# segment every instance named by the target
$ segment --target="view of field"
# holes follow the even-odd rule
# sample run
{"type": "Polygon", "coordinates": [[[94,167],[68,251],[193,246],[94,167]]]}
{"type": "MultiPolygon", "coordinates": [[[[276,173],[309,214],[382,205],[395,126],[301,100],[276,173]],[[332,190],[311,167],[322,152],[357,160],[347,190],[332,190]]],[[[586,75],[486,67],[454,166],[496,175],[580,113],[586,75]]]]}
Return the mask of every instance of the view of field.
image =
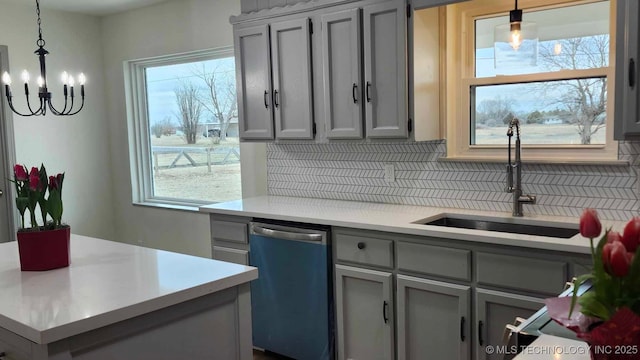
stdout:
{"type": "MultiPolygon", "coordinates": [[[[532,143],[539,144],[560,144],[565,145],[569,144],[580,145],[581,143],[580,136],[576,125],[562,124],[555,124],[551,125],[541,124],[523,124],[521,127],[521,138],[522,144],[528,144],[532,143]]],[[[507,126],[477,128],[476,131],[476,144],[507,144],[508,140],[507,133],[507,126]]],[[[603,127],[593,134],[591,144],[605,144],[606,128],[603,127]]],[[[511,141],[516,141],[514,137],[511,141]]]]}
{"type": "Polygon", "coordinates": [[[222,202],[241,198],[241,185],[239,151],[239,141],[237,137],[229,137],[218,144],[214,144],[212,138],[200,137],[195,144],[187,145],[180,135],[164,135],[159,138],[151,136],[151,147],[172,147],[181,148],[196,163],[196,167],[184,156],[180,156],[173,167],[169,167],[180,154],[177,149],[175,153],[159,153],[153,157],[154,173],[154,196],[182,199],[222,202]],[[209,172],[207,164],[207,148],[210,149],[211,172],[209,172]],[[194,151],[189,153],[190,147],[194,151]]]}

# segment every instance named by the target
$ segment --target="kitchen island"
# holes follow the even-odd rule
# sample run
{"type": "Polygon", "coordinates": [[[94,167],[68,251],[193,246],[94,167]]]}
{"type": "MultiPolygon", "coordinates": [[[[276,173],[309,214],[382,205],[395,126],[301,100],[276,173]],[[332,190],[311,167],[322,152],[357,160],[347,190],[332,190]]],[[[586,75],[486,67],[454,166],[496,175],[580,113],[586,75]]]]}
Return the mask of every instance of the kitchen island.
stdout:
{"type": "Polygon", "coordinates": [[[56,360],[61,359],[252,359],[250,281],[257,278],[258,272],[256,268],[76,235],[71,235],[70,267],[41,272],[20,272],[17,244],[13,242],[0,244],[0,350],[8,359],[56,360]]]}

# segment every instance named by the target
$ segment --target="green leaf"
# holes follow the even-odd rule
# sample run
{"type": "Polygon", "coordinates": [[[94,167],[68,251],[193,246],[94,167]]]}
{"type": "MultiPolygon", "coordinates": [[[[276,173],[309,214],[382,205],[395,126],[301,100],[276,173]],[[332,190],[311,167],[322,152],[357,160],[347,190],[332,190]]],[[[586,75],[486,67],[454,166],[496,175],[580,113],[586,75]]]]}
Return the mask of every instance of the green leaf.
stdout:
{"type": "Polygon", "coordinates": [[[610,309],[605,305],[598,298],[595,292],[590,291],[583,294],[579,297],[578,302],[581,306],[581,312],[586,315],[596,317],[605,321],[609,319],[611,315],[610,309]]]}
{"type": "Polygon", "coordinates": [[[570,319],[572,314],[575,307],[576,301],[578,297],[577,293],[581,285],[585,283],[588,280],[594,279],[592,274],[584,274],[580,276],[578,276],[573,282],[573,286],[572,297],[568,318],[570,319]]]}

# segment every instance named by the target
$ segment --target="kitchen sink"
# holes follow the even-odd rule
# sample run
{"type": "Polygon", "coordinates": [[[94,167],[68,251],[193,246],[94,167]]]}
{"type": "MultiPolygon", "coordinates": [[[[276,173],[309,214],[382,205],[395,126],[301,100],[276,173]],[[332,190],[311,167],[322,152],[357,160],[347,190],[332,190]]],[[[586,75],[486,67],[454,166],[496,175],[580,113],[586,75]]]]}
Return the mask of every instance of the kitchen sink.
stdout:
{"type": "Polygon", "coordinates": [[[427,219],[416,222],[418,224],[480,230],[530,235],[551,237],[560,238],[570,238],[579,233],[577,226],[573,228],[543,225],[539,223],[526,223],[509,221],[505,221],[505,219],[484,217],[478,218],[446,214],[436,218],[427,219]]]}

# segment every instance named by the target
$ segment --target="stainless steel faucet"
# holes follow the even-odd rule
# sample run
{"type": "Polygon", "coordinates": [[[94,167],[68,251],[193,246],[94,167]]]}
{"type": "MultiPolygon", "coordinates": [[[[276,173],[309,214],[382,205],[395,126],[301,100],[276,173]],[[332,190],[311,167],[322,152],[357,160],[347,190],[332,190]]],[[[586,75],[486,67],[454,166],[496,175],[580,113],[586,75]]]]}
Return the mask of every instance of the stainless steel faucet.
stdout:
{"type": "Polygon", "coordinates": [[[522,190],[522,170],[521,151],[520,128],[520,121],[516,118],[514,118],[510,121],[507,133],[508,139],[508,153],[507,176],[507,181],[506,192],[513,193],[513,210],[512,215],[518,217],[523,217],[523,203],[536,204],[536,196],[532,195],[523,195],[522,190]],[[511,140],[513,136],[513,130],[514,126],[516,130],[515,153],[515,162],[512,163],[511,156],[511,140]],[[513,171],[514,167],[516,171],[515,184],[514,184],[513,171]]]}

